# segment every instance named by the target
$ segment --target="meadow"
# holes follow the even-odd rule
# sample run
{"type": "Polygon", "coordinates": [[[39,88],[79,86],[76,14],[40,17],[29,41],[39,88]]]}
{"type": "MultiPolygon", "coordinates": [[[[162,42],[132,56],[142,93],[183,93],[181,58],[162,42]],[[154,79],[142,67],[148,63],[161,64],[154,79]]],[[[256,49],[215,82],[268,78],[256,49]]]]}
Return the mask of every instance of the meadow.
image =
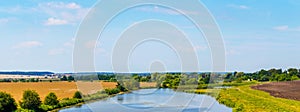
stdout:
{"type": "Polygon", "coordinates": [[[220,103],[224,104],[229,107],[232,107],[234,111],[252,112],[256,111],[257,112],[275,112],[273,111],[280,112],[299,112],[300,110],[300,103],[299,101],[287,99],[279,98],[272,96],[268,93],[263,91],[257,90],[251,88],[251,85],[246,85],[242,86],[234,87],[232,88],[222,89],[219,94],[217,98],[217,99],[220,103]]]}

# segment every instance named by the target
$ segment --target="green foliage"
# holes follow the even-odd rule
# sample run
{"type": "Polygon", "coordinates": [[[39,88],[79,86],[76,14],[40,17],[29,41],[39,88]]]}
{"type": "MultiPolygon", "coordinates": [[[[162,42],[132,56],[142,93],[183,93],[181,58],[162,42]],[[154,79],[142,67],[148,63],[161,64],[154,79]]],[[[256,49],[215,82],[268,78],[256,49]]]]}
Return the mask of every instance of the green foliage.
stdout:
{"type": "Polygon", "coordinates": [[[18,112],[36,112],[33,110],[27,109],[19,108],[15,111],[18,112]]]}
{"type": "Polygon", "coordinates": [[[120,90],[122,92],[129,91],[124,87],[118,82],[117,81],[117,85],[116,88],[120,90]]]}
{"type": "Polygon", "coordinates": [[[82,99],[82,93],[80,91],[76,91],[73,96],[73,98],[82,99]]]}
{"type": "Polygon", "coordinates": [[[41,105],[41,101],[39,96],[38,93],[34,92],[36,91],[30,90],[26,90],[25,92],[24,90],[22,101],[19,102],[21,107],[24,109],[37,110],[39,110],[39,106],[41,105]]]}
{"type": "Polygon", "coordinates": [[[67,81],[67,77],[65,75],[59,80],[63,81],[67,81]]]}
{"type": "Polygon", "coordinates": [[[17,109],[17,105],[15,101],[10,94],[4,92],[0,92],[0,112],[11,112],[17,109]]]}
{"type": "Polygon", "coordinates": [[[52,105],[48,105],[42,104],[40,107],[41,111],[46,111],[44,112],[48,111],[53,110],[60,107],[60,105],[59,104],[55,105],[50,106],[52,105]]]}
{"type": "Polygon", "coordinates": [[[113,88],[115,89],[105,89],[105,92],[109,95],[111,95],[119,93],[121,91],[117,88],[113,88]]]}
{"type": "Polygon", "coordinates": [[[74,105],[80,103],[84,101],[83,99],[71,98],[73,99],[64,99],[59,102],[59,106],[62,107],[64,107],[74,105]]]}
{"type": "Polygon", "coordinates": [[[56,93],[51,93],[53,92],[49,93],[45,98],[44,103],[46,105],[54,106],[58,104],[59,102],[56,95],[54,94],[56,93]]]}
{"type": "Polygon", "coordinates": [[[76,79],[72,76],[68,76],[67,78],[67,82],[68,80],[70,82],[75,80],[76,79]]]}
{"type": "Polygon", "coordinates": [[[249,112],[262,112],[260,111],[269,112],[287,112],[300,111],[300,108],[297,108],[300,106],[300,102],[298,101],[280,98],[276,98],[272,96],[268,93],[262,91],[256,90],[250,88],[250,84],[245,86],[240,86],[226,89],[222,89],[219,94],[216,98],[220,103],[224,104],[229,107],[233,108],[233,111],[238,112],[242,111],[249,112]]]}

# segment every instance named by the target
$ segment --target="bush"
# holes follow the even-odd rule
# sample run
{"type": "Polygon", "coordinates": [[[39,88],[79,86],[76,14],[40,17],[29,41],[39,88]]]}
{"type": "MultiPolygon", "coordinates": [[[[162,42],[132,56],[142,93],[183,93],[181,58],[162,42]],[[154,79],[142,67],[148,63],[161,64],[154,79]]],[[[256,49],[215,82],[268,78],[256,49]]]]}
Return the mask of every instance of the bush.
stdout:
{"type": "Polygon", "coordinates": [[[21,108],[20,108],[15,111],[17,112],[36,112],[33,110],[25,109],[21,108]]]}
{"type": "Polygon", "coordinates": [[[57,95],[56,97],[55,93],[51,93],[53,92],[49,93],[45,98],[44,103],[46,105],[54,106],[58,104],[59,102],[57,99],[57,95]]]}
{"type": "Polygon", "coordinates": [[[71,98],[73,99],[64,99],[60,101],[59,105],[60,107],[64,107],[73,105],[83,102],[83,99],[71,98]]]}
{"type": "Polygon", "coordinates": [[[39,106],[41,105],[41,101],[39,96],[38,93],[34,92],[36,91],[30,90],[26,90],[25,92],[24,90],[22,101],[20,101],[20,105],[23,109],[38,110],[39,110],[39,106]]]}
{"type": "Polygon", "coordinates": [[[73,98],[82,99],[82,93],[78,91],[77,90],[74,94],[73,98]]]}
{"type": "Polygon", "coordinates": [[[3,112],[11,112],[16,110],[17,108],[16,102],[15,101],[10,94],[8,94],[4,92],[0,92],[0,111],[3,112]]]}
{"type": "Polygon", "coordinates": [[[117,88],[113,88],[115,89],[105,89],[105,92],[109,95],[116,94],[120,92],[121,91],[117,88]]]}

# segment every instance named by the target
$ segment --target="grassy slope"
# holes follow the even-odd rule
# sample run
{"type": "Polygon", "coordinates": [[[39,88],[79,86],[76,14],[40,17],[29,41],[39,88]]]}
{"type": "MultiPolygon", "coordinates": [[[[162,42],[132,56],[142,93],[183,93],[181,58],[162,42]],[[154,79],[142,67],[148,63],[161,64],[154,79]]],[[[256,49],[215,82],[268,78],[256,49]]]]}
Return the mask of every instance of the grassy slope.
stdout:
{"type": "Polygon", "coordinates": [[[270,95],[269,94],[269,93],[257,90],[251,89],[249,85],[245,85],[247,86],[242,86],[226,89],[221,90],[217,99],[219,102],[224,104],[234,109],[234,111],[256,112],[271,112],[276,111],[285,112],[283,111],[289,112],[293,112],[295,111],[300,112],[300,102],[298,101],[290,100],[288,99],[276,98],[270,95]]]}

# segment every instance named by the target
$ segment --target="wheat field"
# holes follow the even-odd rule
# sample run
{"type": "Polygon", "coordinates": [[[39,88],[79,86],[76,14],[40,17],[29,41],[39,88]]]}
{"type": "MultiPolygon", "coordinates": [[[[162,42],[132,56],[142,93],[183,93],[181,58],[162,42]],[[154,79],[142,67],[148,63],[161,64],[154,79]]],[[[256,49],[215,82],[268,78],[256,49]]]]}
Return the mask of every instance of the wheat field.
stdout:
{"type": "Polygon", "coordinates": [[[24,90],[35,90],[40,96],[42,101],[45,97],[49,92],[54,92],[58,97],[59,99],[64,98],[72,97],[77,90],[79,90],[84,94],[91,94],[104,89],[107,88],[115,88],[117,83],[113,82],[101,82],[96,81],[92,82],[30,82],[10,83],[0,83],[0,91],[6,92],[12,95],[15,99],[17,101],[21,100],[23,93],[24,90]]]}

